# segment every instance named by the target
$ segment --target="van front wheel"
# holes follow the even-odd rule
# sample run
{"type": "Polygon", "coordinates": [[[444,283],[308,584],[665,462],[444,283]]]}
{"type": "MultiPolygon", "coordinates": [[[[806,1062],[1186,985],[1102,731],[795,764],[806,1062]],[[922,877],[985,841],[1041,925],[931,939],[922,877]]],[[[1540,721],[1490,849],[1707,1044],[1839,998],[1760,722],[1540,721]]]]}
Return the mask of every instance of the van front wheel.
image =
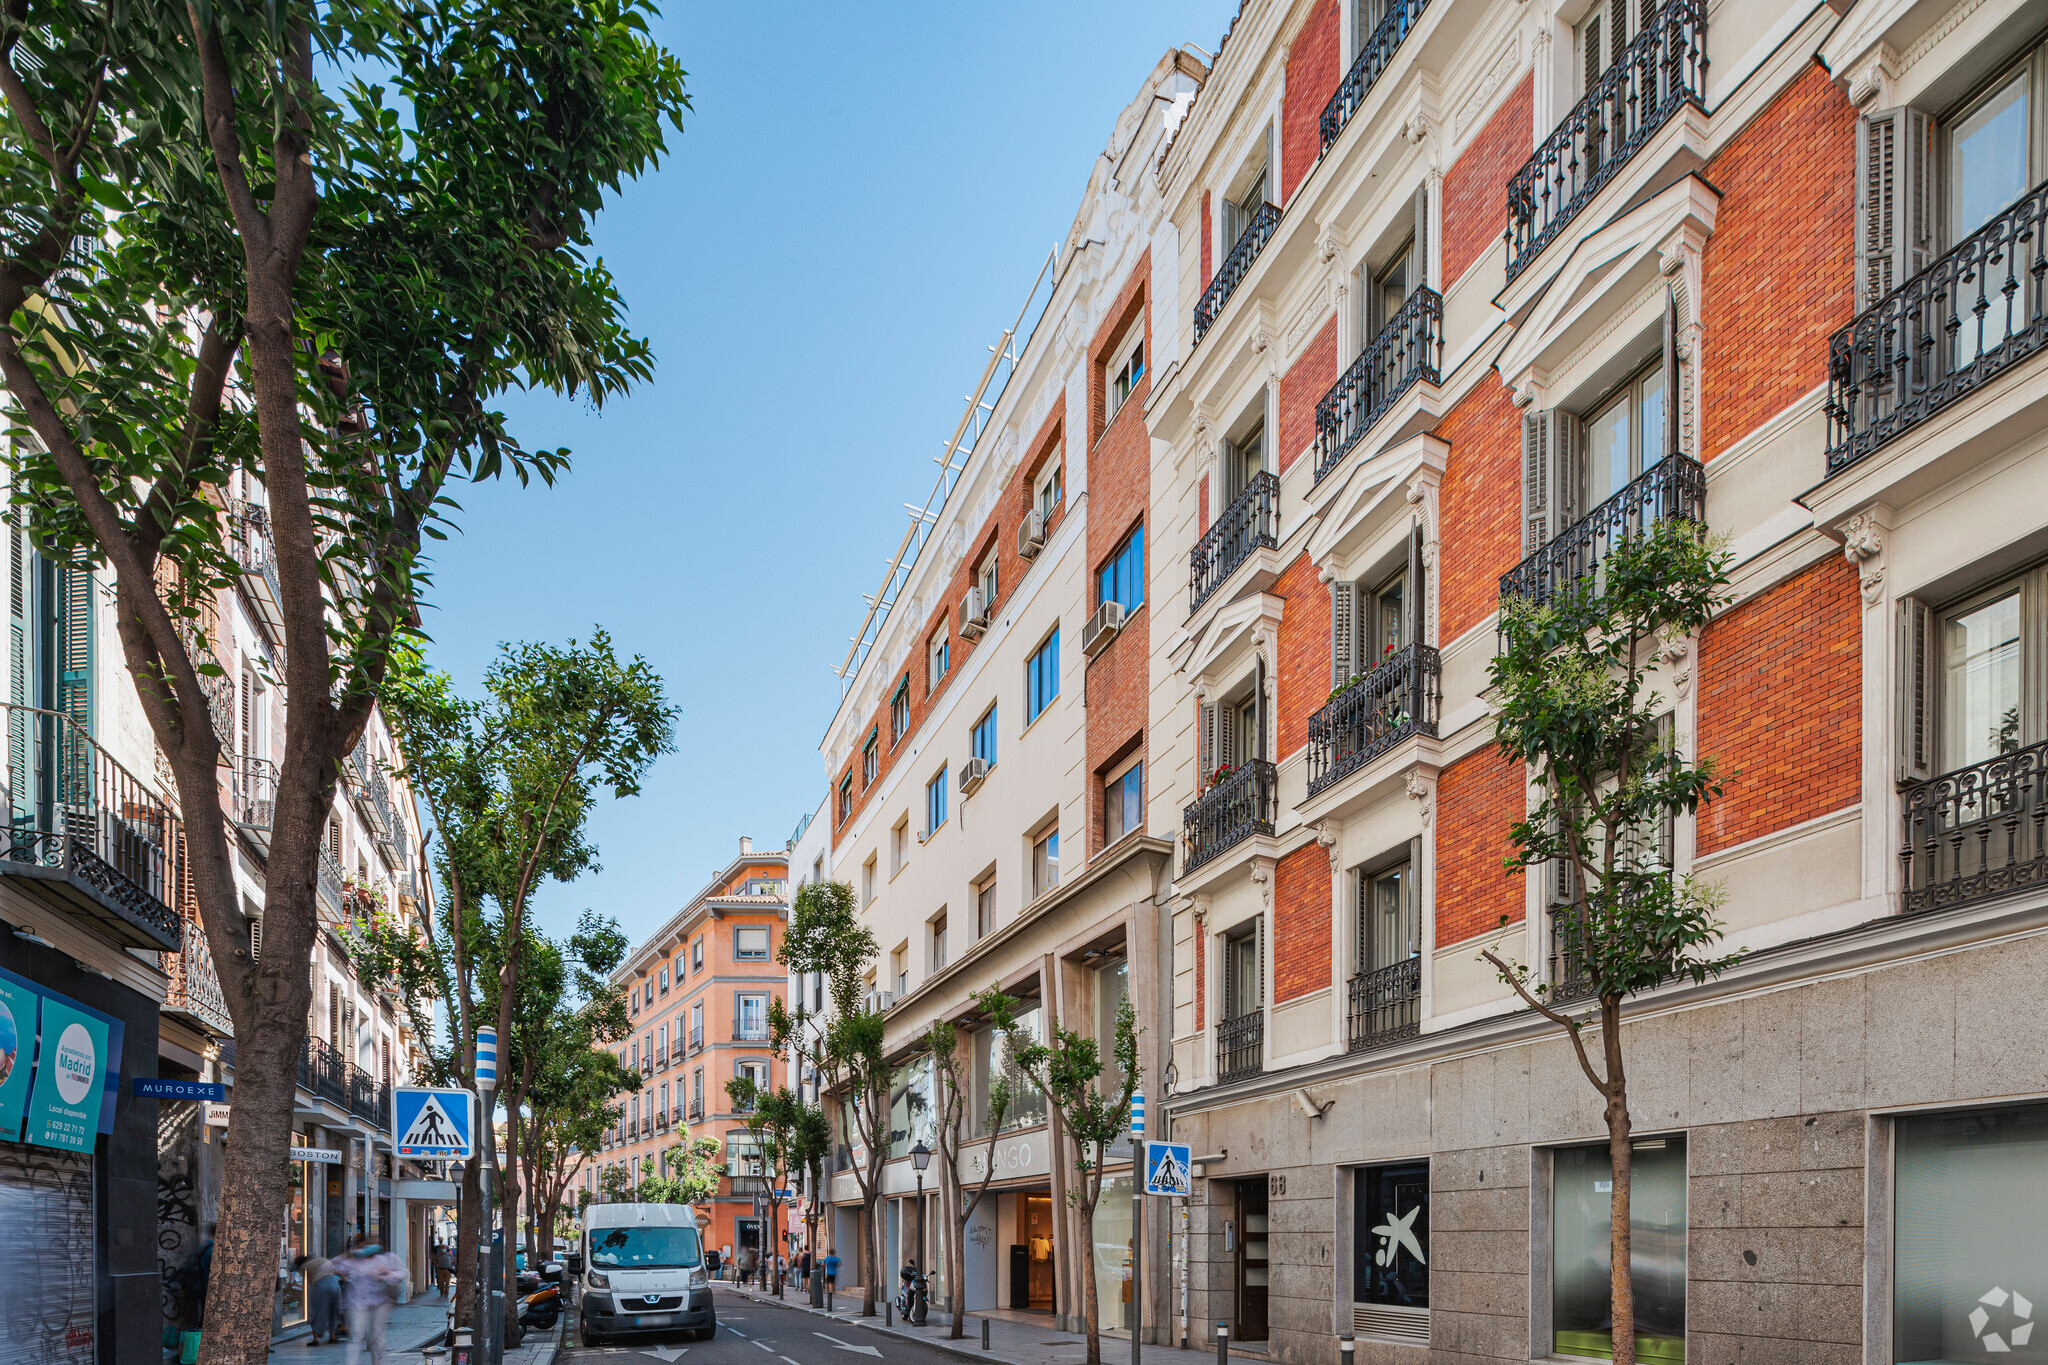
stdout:
{"type": "Polygon", "coordinates": [[[579,1316],[578,1325],[578,1345],[584,1348],[594,1348],[600,1345],[603,1338],[591,1328],[587,1320],[579,1316]]]}

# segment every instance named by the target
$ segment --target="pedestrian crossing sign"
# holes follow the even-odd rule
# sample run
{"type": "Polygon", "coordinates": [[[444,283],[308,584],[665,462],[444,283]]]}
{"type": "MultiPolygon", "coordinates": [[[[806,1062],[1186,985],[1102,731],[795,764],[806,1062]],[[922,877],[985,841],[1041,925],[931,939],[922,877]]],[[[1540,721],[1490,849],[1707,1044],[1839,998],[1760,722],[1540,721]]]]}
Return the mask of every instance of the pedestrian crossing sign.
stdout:
{"type": "Polygon", "coordinates": [[[1145,1144],[1145,1194],[1188,1198],[1191,1194],[1191,1149],[1189,1144],[1151,1141],[1145,1144]]]}
{"type": "Polygon", "coordinates": [[[474,1157],[474,1097],[469,1091],[460,1089],[400,1088],[394,1089],[394,1130],[398,1135],[397,1156],[406,1157],[467,1160],[474,1157]]]}

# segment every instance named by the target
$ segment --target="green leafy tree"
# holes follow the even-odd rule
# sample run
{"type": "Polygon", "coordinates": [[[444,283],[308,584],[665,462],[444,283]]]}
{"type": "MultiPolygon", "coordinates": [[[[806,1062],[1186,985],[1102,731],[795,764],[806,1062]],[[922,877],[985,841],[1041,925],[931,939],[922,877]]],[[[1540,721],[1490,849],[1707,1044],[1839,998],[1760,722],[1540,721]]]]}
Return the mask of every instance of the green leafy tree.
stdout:
{"type": "Polygon", "coordinates": [[[117,637],[146,721],[176,785],[198,911],[237,1037],[239,1138],[226,1153],[203,1360],[253,1362],[267,1352],[297,1059],[307,1030],[318,858],[341,761],[363,734],[395,641],[419,619],[423,539],[443,537],[463,481],[557,479],[568,452],[525,448],[498,406],[508,390],[541,390],[602,403],[652,373],[649,349],[625,328],[625,303],[589,249],[592,216],[658,157],[687,105],[680,66],[648,36],[646,0],[213,0],[209,3],[20,1],[0,12],[0,351],[18,499],[47,554],[102,565],[115,579],[117,637]],[[266,869],[265,953],[251,954],[217,782],[225,745],[209,714],[223,665],[205,624],[214,594],[231,588],[258,514],[224,506],[232,499],[257,502],[281,594],[285,716],[266,869]]]}
{"type": "Polygon", "coordinates": [[[1533,871],[1550,879],[1560,935],[1590,1000],[1582,1014],[1555,999],[1554,983],[1536,983],[1528,967],[1490,949],[1481,953],[1526,1004],[1564,1031],[1581,1071],[1602,1098],[1612,1163],[1611,1246],[1612,1352],[1617,1365],[1634,1365],[1637,1355],[1630,1235],[1632,1122],[1620,1020],[1625,998],[1676,978],[1704,981],[1733,965],[1741,954],[1717,955],[1719,889],[1673,873],[1664,849],[1667,822],[1722,794],[1720,768],[1710,756],[1689,760],[1664,725],[1665,703],[1652,686],[1654,667],[1669,645],[1696,636],[1726,601],[1729,553],[1690,520],[1667,520],[1618,541],[1598,572],[1561,587],[1541,605],[1516,597],[1503,603],[1499,652],[1490,667],[1499,751],[1531,772],[1542,799],[1510,832],[1514,850],[1504,863],[1512,875],[1533,871]]]}
{"type": "Polygon", "coordinates": [[[810,1011],[802,999],[794,1012],[771,1008],[771,1042],[780,1039],[815,1066],[823,1093],[832,1098],[840,1140],[855,1151],[853,1170],[862,1196],[864,1236],[860,1250],[864,1316],[875,1315],[882,1260],[878,1211],[889,1147],[891,1066],[884,1051],[884,1019],[862,1007],[861,991],[880,950],[873,931],[859,917],[852,888],[844,882],[814,881],[799,889],[779,957],[799,977],[818,973],[826,985],[830,1008],[821,1015],[810,1011]]]}
{"type": "MultiPolygon", "coordinates": [[[[416,1011],[441,1001],[447,1027],[427,1032],[429,1065],[449,1083],[473,1089],[477,1027],[495,1025],[501,1042],[498,1097],[516,1129],[552,1047],[554,1026],[577,1003],[587,1003],[585,1046],[602,1045],[626,1033],[625,1005],[606,978],[626,949],[614,923],[586,916],[563,959],[539,964],[547,978],[529,990],[530,898],[543,881],[565,882],[596,868],[596,851],[585,836],[589,816],[606,787],[615,800],[637,794],[646,768],[672,748],[673,715],[661,681],[642,657],[621,661],[601,628],[587,643],[507,645],[484,677],[485,698],[469,700],[410,647],[397,650],[385,686],[385,714],[405,753],[404,775],[441,835],[438,858],[447,933],[394,945],[390,968],[399,974],[416,1011]]],[[[498,1210],[508,1245],[522,1185],[515,1153],[490,1153],[502,1198],[498,1210]]],[[[472,1163],[465,1164],[464,1219],[484,1217],[472,1163]]],[[[465,1221],[457,1274],[473,1284],[474,1225],[465,1221]]],[[[508,1318],[517,1298],[508,1262],[508,1318]]]]}
{"type": "Polygon", "coordinates": [[[635,1197],[642,1203],[696,1204],[716,1194],[723,1172],[720,1143],[711,1137],[691,1137],[686,1131],[681,1142],[662,1150],[658,1164],[653,1155],[643,1156],[640,1161],[641,1178],[635,1197]]]}
{"type": "MultiPolygon", "coordinates": [[[[970,1040],[950,1021],[934,1020],[921,1041],[921,1050],[930,1056],[933,1065],[935,1130],[938,1144],[940,1198],[949,1218],[945,1250],[951,1314],[950,1339],[965,1339],[964,1289],[966,1229],[995,1174],[994,1150],[1012,1099],[1008,1080],[992,1070],[981,1116],[984,1142],[981,1177],[969,1187],[960,1175],[960,1159],[969,1137],[963,1130],[969,1111],[966,1052],[970,1040]]],[[[1017,1002],[993,986],[977,999],[990,1027],[1005,1040],[1014,1026],[1017,1002]]]]}
{"type": "MultiPolygon", "coordinates": [[[[1141,1079],[1137,1050],[1138,1025],[1128,994],[1120,1000],[1110,1042],[1114,1070],[1106,1079],[1099,1041],[1054,1023],[1043,1042],[1011,1020],[1004,1030],[1014,1064],[1045,1097],[1075,1149],[1076,1182],[1068,1191],[1068,1202],[1080,1215],[1083,1248],[1094,1247],[1094,1217],[1102,1186],[1102,1169],[1106,1148],[1128,1129],[1131,1102],[1141,1079]]],[[[1087,1365],[1100,1365],[1100,1311],[1093,1267],[1081,1276],[1087,1365]]],[[[994,1017],[1004,1004],[993,988],[976,996],[982,1010],[994,1017]]]]}
{"type": "Polygon", "coordinates": [[[764,1197],[770,1231],[766,1241],[778,1299],[782,1297],[783,1273],[772,1264],[787,1245],[782,1233],[781,1215],[797,1173],[810,1164],[822,1164],[823,1153],[817,1149],[829,1141],[829,1130],[824,1129],[822,1112],[805,1105],[788,1086],[763,1089],[750,1076],[738,1075],[728,1080],[726,1088],[735,1108],[743,1117],[754,1159],[760,1163],[759,1172],[734,1173],[760,1177],[766,1186],[764,1197]]]}

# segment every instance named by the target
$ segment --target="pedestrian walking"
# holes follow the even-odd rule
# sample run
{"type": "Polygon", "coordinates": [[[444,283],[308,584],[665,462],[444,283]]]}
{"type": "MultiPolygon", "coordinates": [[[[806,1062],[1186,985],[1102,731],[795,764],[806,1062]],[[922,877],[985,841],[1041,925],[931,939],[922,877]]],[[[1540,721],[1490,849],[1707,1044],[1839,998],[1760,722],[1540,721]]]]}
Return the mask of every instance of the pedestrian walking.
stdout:
{"type": "Polygon", "coordinates": [[[324,1256],[311,1255],[297,1257],[293,1267],[301,1273],[311,1333],[306,1344],[311,1346],[334,1343],[340,1313],[341,1297],[341,1283],[333,1262],[324,1256]]]}
{"type": "Polygon", "coordinates": [[[813,1257],[811,1252],[807,1247],[801,1254],[798,1264],[801,1288],[808,1293],[813,1267],[813,1257]]]}
{"type": "Polygon", "coordinates": [[[445,1300],[449,1297],[450,1281],[455,1268],[453,1247],[437,1241],[434,1246],[432,1254],[432,1266],[434,1278],[441,1298],[445,1300]]]}
{"type": "Polygon", "coordinates": [[[828,1251],[822,1262],[825,1276],[825,1285],[827,1289],[836,1289],[836,1281],[841,1259],[835,1252],[828,1251]]]}
{"type": "Polygon", "coordinates": [[[356,1365],[361,1348],[367,1346],[371,1365],[386,1365],[385,1337],[392,1308],[398,1299],[407,1277],[403,1262],[360,1233],[348,1255],[347,1305],[349,1316],[349,1335],[346,1365],[356,1365]]]}

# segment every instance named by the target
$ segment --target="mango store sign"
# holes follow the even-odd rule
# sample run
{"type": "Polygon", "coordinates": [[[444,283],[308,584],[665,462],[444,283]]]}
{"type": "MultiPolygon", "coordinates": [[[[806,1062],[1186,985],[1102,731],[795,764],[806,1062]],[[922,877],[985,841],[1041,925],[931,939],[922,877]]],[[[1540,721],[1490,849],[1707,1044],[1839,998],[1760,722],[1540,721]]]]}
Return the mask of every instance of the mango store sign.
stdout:
{"type": "Polygon", "coordinates": [[[0,1139],[90,1152],[99,1133],[111,1131],[124,1030],[122,1022],[5,970],[0,970],[0,1139]]]}

